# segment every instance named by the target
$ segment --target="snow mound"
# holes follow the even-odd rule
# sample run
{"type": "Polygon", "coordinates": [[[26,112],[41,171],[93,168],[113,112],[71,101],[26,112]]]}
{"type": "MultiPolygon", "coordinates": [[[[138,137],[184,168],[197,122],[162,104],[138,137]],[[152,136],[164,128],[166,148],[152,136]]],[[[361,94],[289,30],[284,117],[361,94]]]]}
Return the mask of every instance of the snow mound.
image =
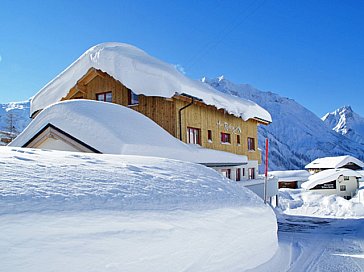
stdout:
{"type": "Polygon", "coordinates": [[[16,139],[9,146],[22,147],[46,125],[51,124],[90,146],[102,153],[111,154],[138,155],[159,157],[183,160],[200,163],[233,163],[242,164],[247,161],[247,157],[226,152],[203,148],[196,145],[188,145],[175,138],[150,119],[143,115],[126,107],[117,104],[88,100],[72,100],[55,103],[44,109],[16,139]]]}
{"type": "Polygon", "coordinates": [[[183,271],[241,271],[255,267],[269,260],[277,249],[277,226],[275,216],[271,208],[263,204],[261,199],[248,190],[225,178],[212,169],[196,164],[159,158],[97,154],[90,154],[3,147],[0,151],[1,184],[0,191],[0,234],[1,248],[12,249],[0,251],[1,264],[4,271],[183,271]]]}
{"type": "Polygon", "coordinates": [[[299,189],[279,189],[279,202],[278,211],[289,215],[308,216],[321,217],[344,218],[364,218],[364,195],[354,197],[350,201],[336,195],[324,196],[321,194],[299,189]]]}
{"type": "Polygon", "coordinates": [[[185,93],[203,100],[205,104],[214,106],[225,109],[230,113],[247,120],[251,118],[258,118],[271,123],[271,117],[269,113],[258,105],[250,100],[242,99],[223,94],[208,86],[198,81],[191,80],[178,71],[174,66],[163,62],[151,56],[134,46],[122,43],[103,43],[93,47],[88,50],[78,59],[37,93],[33,98],[31,102],[31,114],[61,100],[77,82],[91,68],[99,69],[107,73],[123,84],[137,94],[143,94],[148,96],[173,97],[176,93],[180,94],[185,93]]]}
{"type": "Polygon", "coordinates": [[[156,209],[169,210],[179,208],[195,209],[200,208],[212,208],[230,206],[261,206],[261,201],[255,194],[246,189],[242,189],[234,182],[223,177],[216,171],[197,164],[167,159],[147,157],[95,154],[90,154],[2,147],[0,157],[2,172],[1,179],[0,200],[3,204],[0,208],[0,214],[51,209],[57,210],[92,209],[102,208],[127,210],[132,209],[156,209]]]}

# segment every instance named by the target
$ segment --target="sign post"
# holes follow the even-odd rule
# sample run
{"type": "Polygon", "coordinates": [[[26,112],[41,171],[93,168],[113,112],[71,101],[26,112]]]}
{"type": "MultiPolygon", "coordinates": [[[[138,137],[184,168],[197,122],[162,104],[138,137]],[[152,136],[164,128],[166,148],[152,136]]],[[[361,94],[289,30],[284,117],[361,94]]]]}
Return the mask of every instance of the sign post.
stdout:
{"type": "Polygon", "coordinates": [[[268,155],[269,145],[268,138],[266,138],[265,145],[266,148],[265,153],[265,174],[264,191],[264,202],[266,205],[267,201],[267,189],[268,173],[268,155]]]}

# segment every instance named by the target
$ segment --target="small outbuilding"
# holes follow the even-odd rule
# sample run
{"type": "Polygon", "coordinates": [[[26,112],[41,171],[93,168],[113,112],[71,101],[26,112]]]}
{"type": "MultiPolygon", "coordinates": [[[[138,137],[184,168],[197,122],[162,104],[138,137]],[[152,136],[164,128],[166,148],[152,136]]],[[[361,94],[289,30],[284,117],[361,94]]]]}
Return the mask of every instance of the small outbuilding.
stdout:
{"type": "Polygon", "coordinates": [[[305,170],[306,169],[312,174],[317,173],[321,171],[329,169],[333,169],[344,168],[354,170],[362,170],[364,166],[364,163],[360,160],[352,156],[346,155],[344,156],[328,157],[318,158],[313,161],[305,166],[305,170]]]}
{"type": "Polygon", "coordinates": [[[320,193],[324,195],[337,195],[349,199],[354,195],[356,191],[359,187],[359,179],[364,177],[359,173],[350,169],[328,169],[312,175],[309,177],[307,182],[302,183],[301,187],[305,189],[320,193]]]}
{"type": "Polygon", "coordinates": [[[304,170],[289,170],[285,171],[270,171],[268,175],[273,176],[278,179],[278,184],[280,190],[280,188],[284,188],[295,189],[300,188],[302,183],[308,180],[310,174],[308,171],[304,170]]]}

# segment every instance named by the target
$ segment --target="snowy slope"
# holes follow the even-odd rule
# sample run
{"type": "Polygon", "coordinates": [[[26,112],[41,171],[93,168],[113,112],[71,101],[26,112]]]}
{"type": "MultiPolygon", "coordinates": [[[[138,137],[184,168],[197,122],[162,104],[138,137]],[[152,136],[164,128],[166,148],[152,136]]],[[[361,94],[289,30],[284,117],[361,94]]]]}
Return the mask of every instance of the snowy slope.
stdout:
{"type": "Polygon", "coordinates": [[[352,140],[364,145],[364,118],[353,111],[350,106],[345,106],[340,108],[333,112],[329,113],[322,117],[322,119],[328,127],[352,140]]]}
{"type": "MultiPolygon", "coordinates": [[[[15,132],[16,135],[23,131],[26,126],[30,123],[31,119],[29,118],[30,114],[30,101],[25,101],[23,102],[13,102],[0,104],[0,137],[7,137],[9,132],[15,132]],[[10,126],[14,126],[13,130],[10,126]]],[[[1,146],[1,141],[0,144],[1,146]]]]}
{"type": "Polygon", "coordinates": [[[0,248],[1,270],[6,271],[243,271],[267,261],[277,249],[277,227],[275,215],[269,206],[264,205],[254,193],[223,177],[215,171],[201,165],[166,159],[145,157],[78,153],[1,147],[0,154],[0,204],[0,248]]]}
{"type": "Polygon", "coordinates": [[[294,100],[280,96],[274,93],[261,91],[247,84],[235,84],[221,77],[210,80],[205,78],[202,80],[222,92],[249,99],[257,103],[269,111],[272,115],[273,123],[267,126],[260,125],[259,130],[259,146],[264,151],[264,140],[267,136],[270,141],[270,162],[269,169],[276,170],[302,169],[306,164],[319,157],[343,155],[351,155],[362,160],[364,159],[364,147],[361,145],[329,129],[317,116],[294,100]]]}

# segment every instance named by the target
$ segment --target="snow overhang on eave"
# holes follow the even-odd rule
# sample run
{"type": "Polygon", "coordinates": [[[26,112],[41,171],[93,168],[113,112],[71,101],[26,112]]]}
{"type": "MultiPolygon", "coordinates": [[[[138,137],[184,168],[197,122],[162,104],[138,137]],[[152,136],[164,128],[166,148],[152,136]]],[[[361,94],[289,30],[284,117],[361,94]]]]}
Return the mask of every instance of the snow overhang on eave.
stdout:
{"type": "Polygon", "coordinates": [[[209,167],[233,167],[247,165],[247,162],[239,163],[235,163],[231,162],[233,163],[199,163],[199,164],[209,167]]]}

